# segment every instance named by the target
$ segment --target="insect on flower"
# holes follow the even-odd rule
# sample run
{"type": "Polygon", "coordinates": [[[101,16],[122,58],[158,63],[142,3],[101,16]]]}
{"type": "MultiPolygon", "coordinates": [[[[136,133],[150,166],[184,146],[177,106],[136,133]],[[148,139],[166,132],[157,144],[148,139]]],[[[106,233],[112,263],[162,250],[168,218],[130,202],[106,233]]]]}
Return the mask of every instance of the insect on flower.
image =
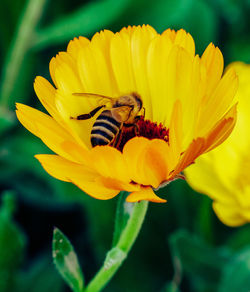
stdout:
{"type": "MultiPolygon", "coordinates": [[[[91,132],[91,143],[93,147],[99,145],[110,145],[118,147],[120,141],[122,128],[125,127],[129,128],[133,127],[136,133],[138,132],[137,123],[141,116],[137,114],[142,110],[143,103],[141,97],[137,93],[133,93],[115,98],[110,97],[96,94],[88,93],[73,93],[73,95],[84,97],[88,97],[99,98],[105,102],[105,100],[111,102],[110,109],[106,109],[100,113],[93,125],[91,132]]],[[[102,104],[91,111],[87,114],[82,114],[76,117],[70,117],[71,119],[82,120],[86,120],[91,118],[102,109],[107,107],[106,104],[102,104]]],[[[143,117],[145,114],[145,108],[144,111],[143,117]]]]}
{"type": "Polygon", "coordinates": [[[194,41],[191,35],[183,30],[176,31],[168,29],[159,35],[150,25],[124,28],[116,33],[106,30],[96,33],[90,41],[84,37],[76,38],[70,42],[65,52],[61,52],[55,57],[51,59],[49,67],[53,85],[41,76],[37,77],[34,83],[36,93],[49,115],[22,104],[17,104],[17,117],[28,130],[41,139],[56,155],[35,155],[47,172],[56,178],[74,184],[93,197],[104,200],[111,199],[124,190],[130,193],[126,200],[130,202],[145,200],[156,202],[165,202],[166,200],[157,196],[155,190],[179,177],[180,173],[201,155],[215,148],[229,136],[235,125],[237,104],[234,98],[238,84],[237,77],[233,69],[223,72],[224,62],[220,50],[211,43],[200,57],[196,54],[194,41]]]}

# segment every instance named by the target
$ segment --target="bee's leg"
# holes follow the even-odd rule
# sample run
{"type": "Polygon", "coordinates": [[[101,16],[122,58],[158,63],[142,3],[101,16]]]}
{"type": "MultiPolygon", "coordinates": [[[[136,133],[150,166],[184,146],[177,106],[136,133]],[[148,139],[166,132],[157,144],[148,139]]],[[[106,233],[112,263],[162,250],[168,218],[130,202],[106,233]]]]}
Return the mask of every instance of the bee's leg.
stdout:
{"type": "Polygon", "coordinates": [[[127,123],[125,124],[124,122],[123,127],[128,128],[130,128],[134,126],[134,123],[129,123],[131,124],[127,123]]]}
{"type": "Polygon", "coordinates": [[[124,124],[125,127],[133,127],[134,131],[136,136],[139,136],[140,131],[139,130],[138,122],[141,118],[141,117],[145,118],[144,117],[143,115],[140,115],[135,117],[134,122],[133,124],[124,124]]]}
{"type": "Polygon", "coordinates": [[[139,127],[136,123],[134,126],[134,128],[136,136],[139,136],[140,131],[139,133],[139,127]]]}
{"type": "Polygon", "coordinates": [[[118,133],[115,138],[113,142],[112,141],[112,146],[116,148],[118,148],[121,142],[122,135],[121,134],[122,130],[120,128],[118,132],[118,133]]]}
{"type": "Polygon", "coordinates": [[[137,124],[138,121],[138,119],[139,121],[141,116],[137,116],[135,119],[135,123],[128,124],[124,124],[122,125],[126,128],[131,128],[132,126],[135,132],[135,135],[138,136],[139,136],[139,128],[137,124]]]}
{"type": "Polygon", "coordinates": [[[141,116],[145,117],[145,107],[143,107],[143,115],[141,116]]]}
{"type": "Polygon", "coordinates": [[[136,136],[139,136],[140,132],[138,124],[139,120],[141,120],[142,116],[144,121],[145,113],[145,109],[143,106],[144,111],[143,115],[137,116],[135,118],[136,123],[135,123],[134,127],[136,136]]]}
{"type": "Polygon", "coordinates": [[[83,114],[76,117],[70,117],[70,119],[82,120],[86,120],[92,118],[98,111],[104,107],[106,106],[104,105],[100,105],[102,106],[99,106],[93,110],[89,113],[87,114],[83,114]]]}

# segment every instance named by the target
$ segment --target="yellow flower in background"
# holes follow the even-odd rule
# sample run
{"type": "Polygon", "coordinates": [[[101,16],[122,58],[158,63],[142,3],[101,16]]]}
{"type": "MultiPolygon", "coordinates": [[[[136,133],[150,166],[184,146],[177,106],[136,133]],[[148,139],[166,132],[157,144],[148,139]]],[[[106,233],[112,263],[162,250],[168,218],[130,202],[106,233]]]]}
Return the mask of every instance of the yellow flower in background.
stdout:
{"type": "Polygon", "coordinates": [[[199,158],[194,165],[190,166],[185,172],[188,182],[194,189],[211,197],[213,201],[213,208],[220,220],[225,224],[231,226],[238,226],[250,221],[250,132],[250,65],[238,62],[230,65],[228,71],[232,68],[236,71],[239,77],[239,89],[237,95],[239,101],[238,108],[238,117],[237,122],[232,134],[221,146],[199,158]]]}
{"type": "Polygon", "coordinates": [[[195,54],[195,45],[191,35],[182,30],[176,32],[169,29],[159,35],[151,26],[125,27],[117,34],[107,30],[95,34],[91,40],[83,37],[76,38],[69,43],[66,52],[60,52],[50,63],[50,73],[55,87],[42,77],[37,77],[34,85],[37,96],[50,115],[45,114],[25,105],[17,104],[17,116],[21,123],[31,132],[42,140],[57,155],[36,155],[37,158],[48,173],[58,179],[73,183],[90,195],[99,199],[109,199],[115,196],[122,190],[131,192],[126,201],[133,202],[144,200],[159,202],[166,202],[154,193],[154,189],[177,178],[182,170],[192,163],[201,154],[211,150],[223,142],[231,132],[235,124],[236,106],[234,98],[237,88],[237,78],[233,69],[227,71],[223,77],[223,57],[219,49],[210,44],[201,57],[195,54]],[[108,145],[91,147],[91,130],[104,110],[117,113],[111,117],[123,121],[120,126],[121,130],[108,145]],[[122,96],[136,96],[141,100],[141,104],[134,113],[135,107],[121,103],[118,105],[113,102],[122,96]],[[87,119],[88,114],[102,106],[102,101],[93,96],[101,95],[113,98],[102,108],[91,118],[87,119]],[[128,128],[131,116],[138,114],[138,118],[132,119],[132,126],[128,128]],[[77,120],[80,115],[85,120],[77,120]]]}

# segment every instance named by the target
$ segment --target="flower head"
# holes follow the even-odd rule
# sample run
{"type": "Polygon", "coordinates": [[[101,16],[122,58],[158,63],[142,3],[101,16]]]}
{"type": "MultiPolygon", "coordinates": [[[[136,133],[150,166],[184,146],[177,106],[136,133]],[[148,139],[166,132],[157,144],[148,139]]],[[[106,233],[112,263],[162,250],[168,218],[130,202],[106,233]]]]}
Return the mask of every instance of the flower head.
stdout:
{"type": "Polygon", "coordinates": [[[91,40],[83,37],[76,38],[69,43],[66,52],[60,52],[50,63],[50,73],[55,87],[42,77],[37,77],[34,84],[36,94],[50,115],[45,114],[22,104],[17,104],[17,115],[22,124],[30,131],[41,139],[57,155],[40,155],[36,156],[48,173],[61,180],[73,183],[90,195],[99,199],[109,199],[115,196],[123,189],[131,193],[126,200],[131,202],[146,200],[157,202],[166,202],[155,194],[153,190],[178,177],[180,172],[194,161],[199,155],[216,147],[226,139],[234,127],[236,112],[234,97],[237,89],[237,78],[233,70],[229,70],[223,75],[223,58],[219,49],[210,44],[201,57],[195,54],[195,46],[192,36],[183,30],[176,31],[168,29],[160,35],[150,26],[127,27],[115,34],[107,30],[95,34],[91,40]],[[91,146],[91,132],[98,118],[106,109],[112,118],[119,119],[113,114],[114,108],[120,119],[123,118],[120,128],[112,142],[105,146],[91,146]],[[117,98],[134,94],[140,97],[142,102],[138,115],[132,122],[132,127],[127,127],[124,116],[130,117],[131,112],[125,104],[114,105],[117,98]],[[104,104],[102,100],[93,97],[94,94],[113,98],[91,118],[85,118],[96,109],[104,104]],[[81,114],[84,120],[77,119],[81,114]]]}
{"type": "Polygon", "coordinates": [[[211,197],[213,201],[213,208],[220,220],[225,224],[231,226],[238,226],[250,221],[250,175],[249,171],[250,163],[250,156],[249,152],[250,146],[250,109],[249,105],[250,91],[250,65],[238,62],[230,64],[229,68],[234,68],[239,76],[239,89],[237,95],[239,101],[237,122],[232,134],[221,146],[199,158],[194,165],[190,166],[185,172],[188,181],[194,189],[211,197]]]}

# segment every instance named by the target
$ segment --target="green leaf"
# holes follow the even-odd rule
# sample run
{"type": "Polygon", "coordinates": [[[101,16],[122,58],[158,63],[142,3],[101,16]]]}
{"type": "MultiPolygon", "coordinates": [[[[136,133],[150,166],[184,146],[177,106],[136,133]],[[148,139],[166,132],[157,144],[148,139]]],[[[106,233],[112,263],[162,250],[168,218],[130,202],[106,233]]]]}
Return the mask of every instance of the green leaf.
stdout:
{"type": "Polygon", "coordinates": [[[113,21],[119,18],[121,14],[130,2],[130,0],[104,0],[100,1],[92,1],[83,6],[73,13],[64,17],[61,19],[57,20],[49,26],[38,31],[36,37],[34,45],[37,49],[40,49],[49,46],[53,44],[61,43],[79,35],[88,35],[92,34],[97,31],[106,27],[113,21]]]}
{"type": "Polygon", "coordinates": [[[78,261],[77,256],[70,242],[64,234],[57,228],[55,228],[53,236],[53,256],[54,262],[59,272],[74,292],[79,292],[83,290],[84,284],[83,276],[78,261]]]}
{"type": "Polygon", "coordinates": [[[231,254],[228,249],[222,248],[214,248],[209,246],[198,237],[188,233],[187,231],[182,230],[173,234],[170,238],[170,245],[173,262],[178,264],[175,265],[176,269],[175,273],[181,275],[182,270],[189,276],[190,280],[197,290],[201,291],[206,288],[214,291],[220,280],[221,275],[222,271],[229,261],[231,254]]]}
{"type": "Polygon", "coordinates": [[[16,271],[21,263],[24,253],[25,249],[26,239],[23,233],[13,220],[12,216],[15,209],[15,205],[14,194],[9,191],[3,194],[2,200],[3,202],[0,211],[0,291],[3,292],[7,291],[11,291],[15,279],[16,271]]]}
{"type": "Polygon", "coordinates": [[[126,202],[126,197],[127,199],[128,193],[126,192],[121,192],[118,199],[116,212],[115,223],[113,238],[112,246],[115,246],[117,243],[123,230],[126,226],[128,220],[132,211],[133,211],[133,203],[130,203],[126,202]]]}
{"type": "Polygon", "coordinates": [[[227,263],[229,264],[225,266],[221,282],[219,287],[219,291],[222,292],[234,291],[241,292],[249,291],[250,289],[250,248],[248,248],[238,253],[232,260],[227,263]]]}

